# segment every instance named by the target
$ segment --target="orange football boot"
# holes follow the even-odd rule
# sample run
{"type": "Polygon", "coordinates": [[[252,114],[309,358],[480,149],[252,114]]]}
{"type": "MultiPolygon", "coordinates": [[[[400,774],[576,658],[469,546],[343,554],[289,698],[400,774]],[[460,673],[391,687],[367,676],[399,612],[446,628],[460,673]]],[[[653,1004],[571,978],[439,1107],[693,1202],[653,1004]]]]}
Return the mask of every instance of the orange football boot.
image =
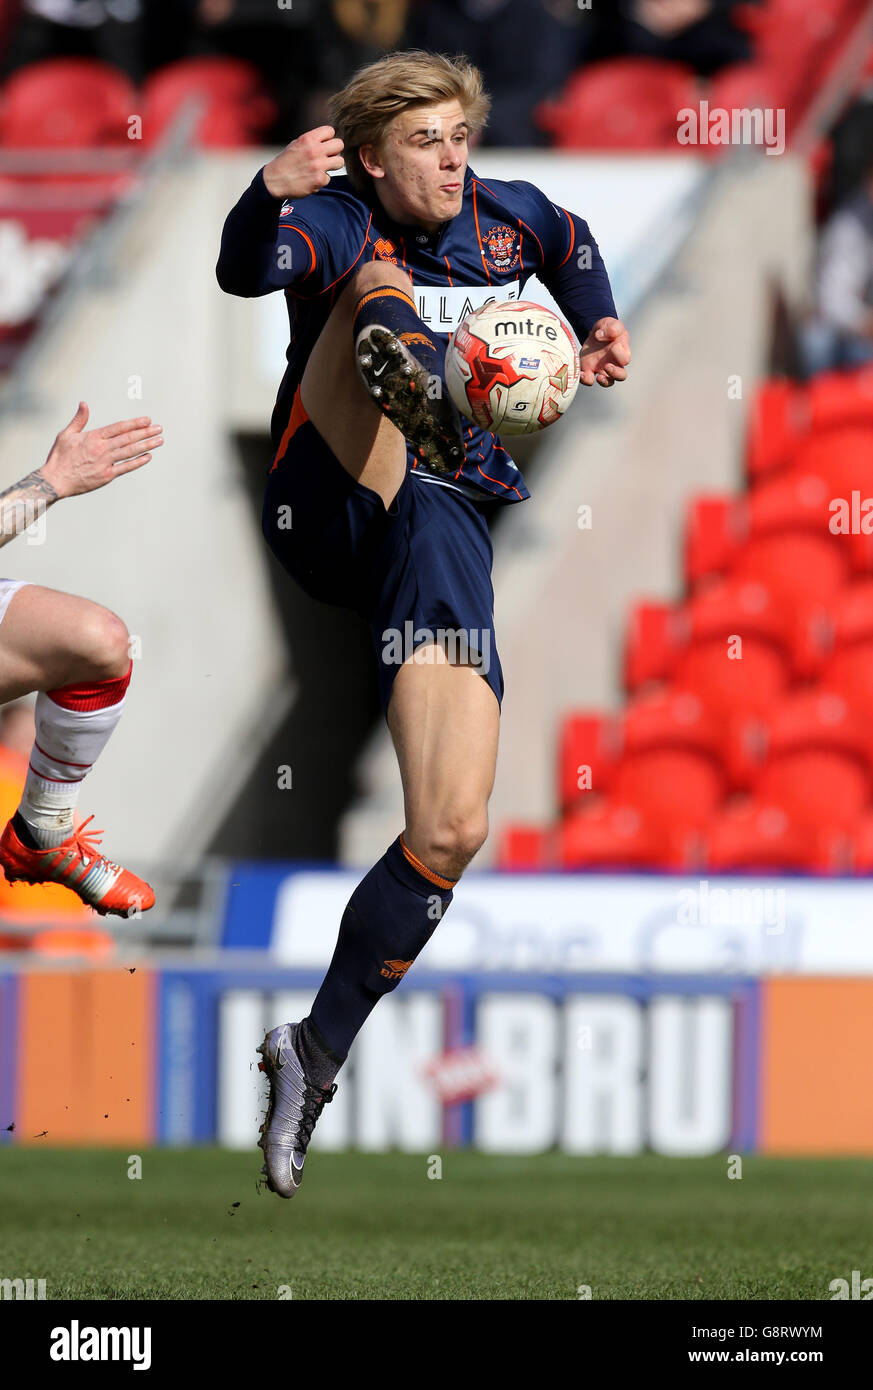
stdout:
{"type": "Polygon", "coordinates": [[[102,831],[86,831],[86,826],[94,819],[91,815],[59,845],[44,849],[27,847],[19,837],[13,819],[8,822],[0,839],[0,861],[8,881],[36,884],[54,882],[67,887],[100,915],[112,914],[129,917],[152,908],[156,897],[149,884],[124,868],[107,860],[97,849],[102,831]]]}

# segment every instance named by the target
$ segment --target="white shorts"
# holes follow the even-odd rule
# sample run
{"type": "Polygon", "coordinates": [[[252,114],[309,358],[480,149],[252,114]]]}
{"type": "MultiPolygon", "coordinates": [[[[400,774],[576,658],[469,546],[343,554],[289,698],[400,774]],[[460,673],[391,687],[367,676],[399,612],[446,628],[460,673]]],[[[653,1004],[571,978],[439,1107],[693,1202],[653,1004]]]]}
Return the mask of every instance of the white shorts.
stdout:
{"type": "Polygon", "coordinates": [[[0,578],[0,623],[2,623],[11,599],[18,590],[26,585],[28,581],[0,578]]]}

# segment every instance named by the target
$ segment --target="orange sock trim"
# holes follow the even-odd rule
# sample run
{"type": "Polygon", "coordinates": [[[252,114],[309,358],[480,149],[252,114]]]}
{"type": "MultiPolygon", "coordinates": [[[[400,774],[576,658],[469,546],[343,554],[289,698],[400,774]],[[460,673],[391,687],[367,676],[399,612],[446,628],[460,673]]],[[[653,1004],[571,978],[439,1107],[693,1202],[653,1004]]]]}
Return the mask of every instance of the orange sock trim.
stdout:
{"type": "Polygon", "coordinates": [[[394,296],[402,299],[417,313],[416,305],[410,296],[398,288],[387,285],[366,293],[356,305],[355,317],[369,301],[386,296],[394,296]]]}
{"type": "Polygon", "coordinates": [[[452,889],[457,884],[457,880],[449,880],[438,875],[427,867],[406,845],[403,835],[401,834],[400,839],[401,847],[408,862],[424,877],[436,886],[446,889],[452,889]]]}

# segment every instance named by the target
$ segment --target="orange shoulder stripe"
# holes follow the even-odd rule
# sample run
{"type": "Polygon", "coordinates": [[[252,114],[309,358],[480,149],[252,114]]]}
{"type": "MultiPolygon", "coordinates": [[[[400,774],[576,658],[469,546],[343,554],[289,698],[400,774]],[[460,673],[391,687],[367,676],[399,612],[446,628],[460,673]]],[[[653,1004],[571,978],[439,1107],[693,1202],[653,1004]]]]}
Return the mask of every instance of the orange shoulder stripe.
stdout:
{"type": "Polygon", "coordinates": [[[317,263],[317,255],[312,241],[308,235],[299,227],[293,224],[286,224],[280,223],[279,228],[293,230],[299,234],[305,241],[309,249],[311,257],[311,265],[305,276],[301,277],[303,279],[307,278],[315,270],[317,263]]]}
{"type": "Polygon", "coordinates": [[[571,255],[573,248],[573,243],[575,238],[574,233],[574,229],[572,220],[566,210],[563,207],[561,210],[567,219],[570,227],[570,241],[567,253],[561,262],[558,268],[564,265],[571,255]]]}

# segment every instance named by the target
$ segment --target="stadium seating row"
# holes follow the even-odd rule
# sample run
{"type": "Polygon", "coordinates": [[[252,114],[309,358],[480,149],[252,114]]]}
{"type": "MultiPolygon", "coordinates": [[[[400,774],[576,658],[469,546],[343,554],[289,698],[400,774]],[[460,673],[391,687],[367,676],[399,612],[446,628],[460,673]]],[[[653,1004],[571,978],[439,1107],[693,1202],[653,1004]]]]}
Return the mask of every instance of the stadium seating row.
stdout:
{"type": "MultiPolygon", "coordinates": [[[[769,0],[765,6],[742,6],[744,24],[752,31],[756,60],[724,69],[703,87],[692,70],[682,65],[643,58],[614,59],[577,70],[557,100],[541,103],[534,116],[558,148],[585,149],[677,149],[677,111],[697,107],[704,97],[710,110],[785,109],[789,126],[802,115],[819,85],[830,61],[839,53],[864,6],[864,0],[769,0]]],[[[726,146],[714,141],[695,143],[695,152],[718,157],[726,146]]]]}
{"type": "Polygon", "coordinates": [[[0,142],[6,148],[102,148],[129,144],[136,139],[146,149],[157,143],[185,104],[193,98],[204,104],[195,135],[201,146],[232,147],[254,143],[275,118],[272,100],[265,94],[258,70],[238,59],[202,57],[172,63],[150,75],[139,92],[119,70],[97,60],[84,58],[52,59],[23,68],[9,77],[0,90],[0,142]],[[130,119],[141,117],[141,131],[130,119]]]}
{"type": "Polygon", "coordinates": [[[820,378],[804,387],[775,381],[764,386],[752,410],[748,452],[749,490],[740,497],[697,497],[690,504],[685,543],[686,596],[678,603],[644,602],[634,607],[628,629],[624,673],[629,700],[622,713],[572,712],[560,729],[557,777],[558,824],[553,827],[509,826],[500,844],[499,860],[506,869],[552,867],[873,872],[873,374],[866,370],[820,378]]]}

